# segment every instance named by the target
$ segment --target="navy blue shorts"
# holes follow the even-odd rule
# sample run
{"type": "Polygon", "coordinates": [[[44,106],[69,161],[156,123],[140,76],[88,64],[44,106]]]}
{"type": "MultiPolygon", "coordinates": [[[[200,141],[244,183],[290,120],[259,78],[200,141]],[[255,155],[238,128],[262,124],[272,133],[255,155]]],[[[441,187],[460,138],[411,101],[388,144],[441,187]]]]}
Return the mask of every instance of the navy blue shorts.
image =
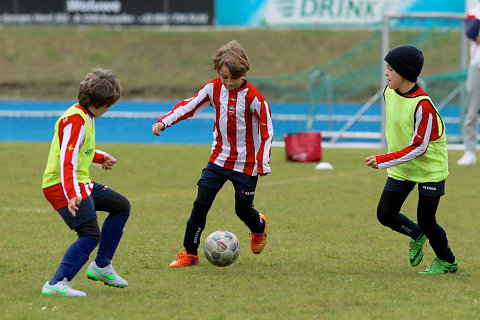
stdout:
{"type": "MultiPolygon", "coordinates": [[[[445,180],[437,182],[418,183],[419,194],[430,197],[439,197],[445,195],[445,180]]],[[[415,182],[398,180],[388,177],[385,185],[384,190],[395,192],[404,193],[410,193],[413,189],[416,183],[415,182]]]]}
{"type": "Polygon", "coordinates": [[[249,200],[253,200],[258,179],[258,176],[251,176],[247,174],[224,168],[209,161],[207,165],[202,171],[202,174],[197,184],[203,186],[219,190],[221,189],[227,180],[231,181],[235,189],[235,196],[238,197],[249,200]]]}
{"type": "Polygon", "coordinates": [[[67,207],[62,208],[57,211],[62,217],[65,222],[72,230],[84,223],[97,218],[95,206],[103,201],[113,190],[101,184],[96,183],[95,182],[90,196],[82,200],[78,210],[75,217],[72,216],[67,207]]]}

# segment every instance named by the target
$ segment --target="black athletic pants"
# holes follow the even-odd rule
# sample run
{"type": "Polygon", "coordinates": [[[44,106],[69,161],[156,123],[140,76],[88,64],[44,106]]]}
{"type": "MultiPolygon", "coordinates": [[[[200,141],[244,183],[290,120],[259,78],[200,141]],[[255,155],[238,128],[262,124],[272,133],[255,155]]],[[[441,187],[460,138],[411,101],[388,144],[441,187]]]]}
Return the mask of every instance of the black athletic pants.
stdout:
{"type": "Polygon", "coordinates": [[[440,196],[433,197],[424,195],[420,193],[417,208],[417,216],[418,224],[414,223],[399,211],[410,192],[396,192],[388,190],[384,190],[379,201],[377,209],[377,218],[383,225],[389,227],[393,230],[408,236],[417,240],[424,233],[429,240],[431,246],[438,258],[446,261],[450,263],[454,262],[455,258],[450,248],[447,235],[443,228],[436,223],[436,211],[440,200],[440,196]]]}
{"type": "Polygon", "coordinates": [[[198,182],[198,193],[192,209],[191,215],[187,223],[184,239],[184,246],[188,254],[197,254],[197,250],[200,242],[200,237],[205,227],[208,212],[217,194],[226,181],[231,181],[235,190],[235,211],[237,215],[253,233],[261,233],[264,229],[264,224],[253,204],[254,196],[258,177],[245,174],[221,167],[209,161],[206,167],[202,170],[202,174],[198,182]]]}

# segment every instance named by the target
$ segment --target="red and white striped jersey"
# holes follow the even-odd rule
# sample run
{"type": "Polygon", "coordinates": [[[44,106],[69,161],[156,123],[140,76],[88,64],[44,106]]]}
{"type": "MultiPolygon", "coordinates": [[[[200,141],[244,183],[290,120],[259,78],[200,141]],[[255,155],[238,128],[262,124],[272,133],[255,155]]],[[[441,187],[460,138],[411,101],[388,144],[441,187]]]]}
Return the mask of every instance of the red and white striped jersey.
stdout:
{"type": "MultiPolygon", "coordinates": [[[[436,141],[439,137],[439,124],[437,120],[437,112],[429,100],[423,100],[416,106],[415,116],[414,131],[409,144],[402,149],[397,151],[376,156],[377,164],[379,169],[384,169],[396,166],[421,156],[427,151],[430,141],[436,141]]],[[[404,95],[406,97],[414,97],[427,94],[420,88],[416,85],[411,93],[404,95]]]]}
{"type": "MultiPolygon", "coordinates": [[[[62,182],[43,189],[46,198],[56,210],[67,206],[70,199],[77,197],[84,199],[90,195],[93,188],[93,182],[83,183],[78,181],[76,172],[78,167],[78,153],[82,146],[85,140],[85,122],[81,115],[75,114],[59,122],[58,136],[54,138],[59,140],[60,146],[60,170],[62,182]]],[[[95,154],[93,159],[93,163],[102,164],[105,152],[99,150],[95,150],[95,154]]],[[[86,114],[91,126],[94,120],[91,114],[83,107],[78,104],[74,106],[79,108],[86,114]]]]}
{"type": "Polygon", "coordinates": [[[220,78],[216,78],[204,85],[196,95],[175,105],[171,111],[159,119],[166,127],[173,125],[180,121],[193,116],[210,106],[215,110],[215,121],[213,132],[212,152],[209,161],[228,169],[254,176],[260,173],[267,173],[272,172],[269,165],[273,135],[273,127],[270,107],[262,95],[247,80],[241,88],[229,91],[223,86],[220,78]]]}

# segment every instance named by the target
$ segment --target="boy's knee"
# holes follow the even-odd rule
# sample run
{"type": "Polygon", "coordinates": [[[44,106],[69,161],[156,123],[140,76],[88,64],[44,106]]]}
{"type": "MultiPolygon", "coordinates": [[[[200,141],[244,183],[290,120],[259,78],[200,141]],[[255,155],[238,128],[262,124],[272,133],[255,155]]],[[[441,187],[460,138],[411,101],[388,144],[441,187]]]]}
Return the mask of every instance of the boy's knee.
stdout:
{"type": "Polygon", "coordinates": [[[247,199],[236,197],[235,200],[235,211],[237,216],[245,223],[249,226],[257,224],[258,218],[258,211],[254,208],[253,203],[253,199],[247,199]]]}
{"type": "Polygon", "coordinates": [[[75,229],[76,233],[77,231],[78,237],[86,236],[92,238],[98,244],[100,240],[101,236],[101,234],[97,219],[93,219],[76,227],[75,229]]]}
{"type": "Polygon", "coordinates": [[[198,194],[196,199],[193,204],[193,207],[191,215],[189,219],[189,223],[199,225],[205,225],[206,217],[216,195],[218,190],[211,188],[203,186],[198,186],[198,194]]]}
{"type": "Polygon", "coordinates": [[[430,231],[435,229],[437,224],[436,221],[436,219],[431,219],[423,217],[419,217],[418,220],[418,224],[421,230],[425,233],[430,233],[430,231]]]}
{"type": "Polygon", "coordinates": [[[238,216],[238,214],[254,212],[253,201],[254,200],[241,198],[239,197],[235,197],[235,210],[237,214],[238,216]]]}
{"type": "Polygon", "coordinates": [[[130,215],[131,205],[129,201],[126,197],[119,193],[115,191],[112,191],[104,201],[100,203],[100,207],[101,207],[110,213],[115,214],[130,215]]]}
{"type": "Polygon", "coordinates": [[[118,194],[116,198],[116,201],[118,206],[116,211],[119,213],[126,215],[130,215],[131,205],[128,199],[122,195],[118,194]]]}
{"type": "Polygon", "coordinates": [[[194,201],[193,206],[195,211],[199,211],[201,212],[208,211],[211,205],[212,204],[208,201],[206,199],[197,197],[198,198],[194,201]]]}
{"type": "Polygon", "coordinates": [[[203,186],[199,186],[198,188],[198,192],[196,200],[194,202],[194,208],[203,211],[207,210],[208,211],[213,202],[214,199],[218,191],[215,189],[203,186]]]}
{"type": "Polygon", "coordinates": [[[377,218],[380,223],[385,226],[389,227],[391,226],[393,221],[392,220],[390,217],[390,216],[387,211],[380,207],[378,207],[377,210],[377,218]]]}

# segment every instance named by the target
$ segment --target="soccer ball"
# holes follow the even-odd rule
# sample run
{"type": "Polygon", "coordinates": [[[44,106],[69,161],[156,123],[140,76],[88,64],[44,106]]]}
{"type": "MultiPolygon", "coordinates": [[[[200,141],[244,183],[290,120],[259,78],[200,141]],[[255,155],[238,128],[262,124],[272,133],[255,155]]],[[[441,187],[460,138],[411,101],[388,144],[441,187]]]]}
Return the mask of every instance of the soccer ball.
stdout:
{"type": "Polygon", "coordinates": [[[238,257],[240,253],[239,241],[235,235],[231,232],[224,230],[217,230],[209,235],[206,239],[204,243],[204,250],[207,260],[214,265],[220,267],[224,267],[229,265],[233,263],[238,257]]]}

